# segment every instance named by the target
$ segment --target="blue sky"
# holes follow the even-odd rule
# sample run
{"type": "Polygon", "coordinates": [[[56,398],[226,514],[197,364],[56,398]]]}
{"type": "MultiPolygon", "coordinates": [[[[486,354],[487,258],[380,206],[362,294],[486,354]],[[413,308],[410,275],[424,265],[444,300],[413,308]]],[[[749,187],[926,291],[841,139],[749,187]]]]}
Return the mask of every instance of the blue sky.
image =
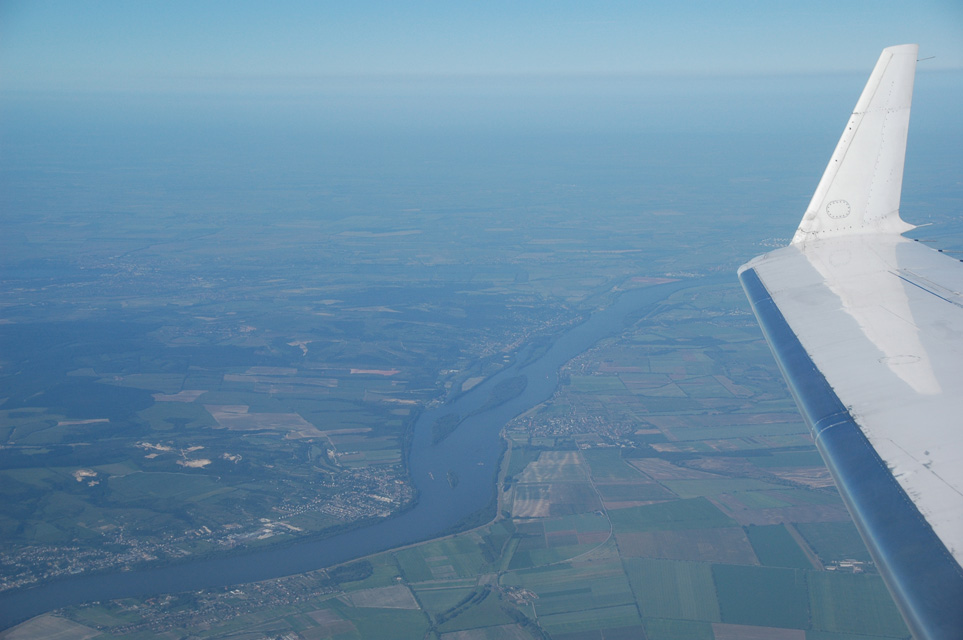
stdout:
{"type": "Polygon", "coordinates": [[[553,1],[413,2],[366,0],[327,2],[120,1],[2,0],[0,4],[0,75],[4,89],[110,89],[176,85],[200,81],[252,83],[323,76],[354,77],[397,75],[461,76],[496,75],[741,75],[867,71],[884,45],[920,42],[922,57],[935,56],[926,69],[963,69],[963,3],[958,0],[825,0],[785,2],[781,0],[588,2],[553,1]]]}

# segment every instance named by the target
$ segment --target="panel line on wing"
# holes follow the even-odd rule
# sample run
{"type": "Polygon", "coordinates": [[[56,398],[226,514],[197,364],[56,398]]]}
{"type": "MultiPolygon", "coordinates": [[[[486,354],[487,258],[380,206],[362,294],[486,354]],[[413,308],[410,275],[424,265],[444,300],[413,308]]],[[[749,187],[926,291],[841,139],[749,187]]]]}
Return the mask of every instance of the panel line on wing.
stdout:
{"type": "Polygon", "coordinates": [[[957,293],[935,283],[906,269],[902,269],[897,272],[891,272],[902,280],[932,295],[958,307],[963,308],[963,296],[957,293]]]}

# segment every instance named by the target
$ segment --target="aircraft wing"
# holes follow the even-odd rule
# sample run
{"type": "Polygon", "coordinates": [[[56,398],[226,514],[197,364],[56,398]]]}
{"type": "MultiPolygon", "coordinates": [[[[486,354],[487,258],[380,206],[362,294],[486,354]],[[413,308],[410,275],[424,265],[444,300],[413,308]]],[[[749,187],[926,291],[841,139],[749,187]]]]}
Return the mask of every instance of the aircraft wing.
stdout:
{"type": "Polygon", "coordinates": [[[899,206],[907,132],[918,46],[906,45],[885,48],[862,94],[790,245],[759,257],[740,267],[739,277],[766,338],[832,476],[906,622],[916,638],[963,638],[963,263],[900,235],[913,227],[900,219],[899,206]]]}

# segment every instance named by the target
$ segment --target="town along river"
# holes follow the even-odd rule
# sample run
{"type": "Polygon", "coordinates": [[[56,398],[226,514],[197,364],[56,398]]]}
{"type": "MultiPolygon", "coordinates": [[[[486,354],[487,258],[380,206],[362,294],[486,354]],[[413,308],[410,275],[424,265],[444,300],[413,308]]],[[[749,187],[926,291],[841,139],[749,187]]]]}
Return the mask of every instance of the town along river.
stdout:
{"type": "Polygon", "coordinates": [[[510,419],[548,399],[557,387],[559,367],[603,338],[622,331],[627,316],[647,311],[674,292],[687,287],[715,283],[715,278],[658,285],[624,292],[616,302],[560,336],[541,357],[525,363],[525,349],[519,361],[446,405],[423,412],[417,420],[410,449],[409,470],[419,494],[416,505],[400,515],[321,540],[310,540],[279,547],[147,569],[68,578],[23,591],[0,595],[0,629],[56,608],[87,602],[201,589],[264,580],[326,567],[403,545],[436,537],[489,505],[496,489],[495,481],[502,444],[498,434],[510,419]],[[485,409],[497,384],[522,376],[527,380],[523,392],[501,404],[485,409]],[[451,413],[465,417],[455,430],[439,442],[433,444],[432,428],[438,419],[451,413]]]}

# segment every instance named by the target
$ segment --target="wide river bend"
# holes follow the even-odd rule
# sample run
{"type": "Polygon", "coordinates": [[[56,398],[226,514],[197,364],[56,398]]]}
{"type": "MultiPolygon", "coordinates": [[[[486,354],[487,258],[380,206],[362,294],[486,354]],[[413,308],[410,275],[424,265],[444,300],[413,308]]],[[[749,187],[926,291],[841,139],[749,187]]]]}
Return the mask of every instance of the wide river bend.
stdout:
{"type": "Polygon", "coordinates": [[[560,336],[541,357],[523,366],[513,365],[458,397],[454,402],[423,412],[416,424],[408,465],[420,496],[415,506],[398,516],[322,540],[310,540],[279,547],[152,568],[68,578],[29,589],[0,595],[0,630],[53,609],[93,601],[211,588],[274,578],[314,570],[437,536],[490,504],[502,446],[498,435],[510,419],[550,398],[559,383],[558,372],[561,366],[599,341],[622,330],[629,315],[643,313],[680,289],[717,283],[722,278],[706,278],[658,285],[624,292],[616,302],[560,336]],[[522,375],[528,378],[524,392],[501,405],[472,415],[489,398],[492,388],[502,380],[522,375]],[[453,433],[437,445],[432,445],[432,426],[440,416],[450,413],[468,416],[453,433]],[[453,489],[447,479],[448,470],[456,470],[459,481],[453,489]]]}

